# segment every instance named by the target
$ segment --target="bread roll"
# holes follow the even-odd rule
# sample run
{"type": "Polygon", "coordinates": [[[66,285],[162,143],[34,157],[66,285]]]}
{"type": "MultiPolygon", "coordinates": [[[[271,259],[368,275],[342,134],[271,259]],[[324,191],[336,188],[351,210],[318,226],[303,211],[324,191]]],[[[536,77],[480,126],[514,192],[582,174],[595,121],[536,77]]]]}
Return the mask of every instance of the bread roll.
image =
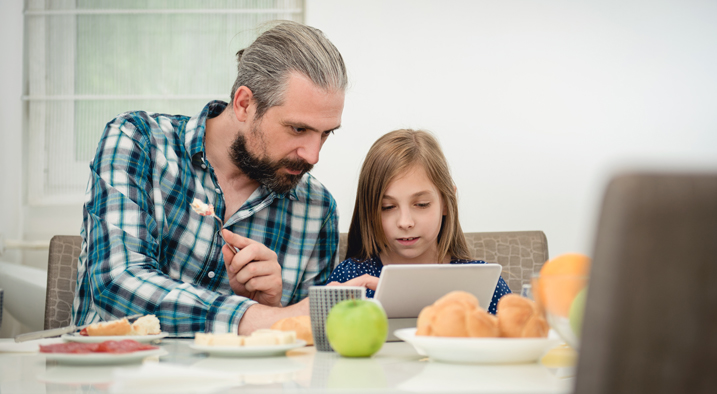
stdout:
{"type": "Polygon", "coordinates": [[[296,331],[296,338],[306,341],[307,345],[313,345],[314,343],[311,326],[310,316],[306,315],[301,316],[296,316],[282,319],[274,323],[271,327],[272,330],[289,331],[296,331]]]}
{"type": "Polygon", "coordinates": [[[526,337],[547,337],[548,329],[548,325],[535,303],[531,300],[515,294],[507,294],[500,299],[497,306],[497,313],[498,325],[500,332],[500,336],[517,338],[526,337]]]}
{"type": "Polygon", "coordinates": [[[161,333],[160,324],[158,318],[154,315],[146,315],[136,320],[131,326],[132,330],[131,335],[156,335],[161,333]]]}
{"type": "Polygon", "coordinates": [[[417,319],[417,328],[416,335],[450,337],[495,337],[499,335],[498,323],[496,318],[480,308],[477,298],[469,293],[461,291],[454,291],[442,297],[433,304],[424,308],[417,319]]]}
{"type": "Polygon", "coordinates": [[[120,336],[129,335],[132,330],[131,326],[127,318],[122,318],[124,319],[95,323],[85,328],[85,330],[88,336],[120,336]]]}
{"type": "Polygon", "coordinates": [[[466,326],[468,337],[498,337],[500,333],[498,325],[498,319],[494,316],[487,312],[476,308],[476,309],[468,313],[466,319],[466,326]]]}

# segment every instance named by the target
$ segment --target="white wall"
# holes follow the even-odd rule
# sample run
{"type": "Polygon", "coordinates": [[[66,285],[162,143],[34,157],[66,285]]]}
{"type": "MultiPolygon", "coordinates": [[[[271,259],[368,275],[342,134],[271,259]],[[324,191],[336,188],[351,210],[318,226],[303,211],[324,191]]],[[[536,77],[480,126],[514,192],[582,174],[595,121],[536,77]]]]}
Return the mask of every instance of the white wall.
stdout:
{"type": "MultiPolygon", "coordinates": [[[[15,239],[21,237],[22,228],[21,223],[21,215],[22,137],[21,107],[22,85],[22,36],[22,0],[5,0],[0,3],[0,51],[3,55],[3,59],[0,65],[0,167],[0,233],[0,237],[15,239]]],[[[7,337],[18,331],[19,325],[10,315],[4,313],[0,337],[7,337]]],[[[20,254],[12,250],[7,250],[0,256],[0,260],[20,262],[20,254]]]]}
{"type": "Polygon", "coordinates": [[[437,134],[451,165],[459,193],[462,224],[467,231],[545,230],[551,257],[571,251],[591,254],[598,211],[606,182],[615,172],[626,169],[717,169],[717,3],[706,1],[455,1],[307,0],[307,23],[323,30],[343,53],[353,85],[347,96],[342,128],[326,144],[315,173],[328,186],[340,203],[341,231],[347,231],[354,200],[358,169],[371,143],[383,133],[402,127],[425,128],[437,134]]]}

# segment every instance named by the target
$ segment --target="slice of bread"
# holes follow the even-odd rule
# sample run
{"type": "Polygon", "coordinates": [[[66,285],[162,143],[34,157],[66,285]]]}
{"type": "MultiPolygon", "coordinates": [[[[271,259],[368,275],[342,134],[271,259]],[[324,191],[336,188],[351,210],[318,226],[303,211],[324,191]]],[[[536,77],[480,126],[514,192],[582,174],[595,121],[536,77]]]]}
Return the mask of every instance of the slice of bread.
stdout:
{"type": "Polygon", "coordinates": [[[134,322],[131,326],[132,331],[130,335],[156,335],[161,333],[160,324],[158,318],[154,315],[145,315],[134,322]]]}
{"type": "Polygon", "coordinates": [[[132,328],[127,318],[122,318],[124,319],[95,323],[85,328],[86,332],[88,336],[119,336],[130,335],[132,328]]]}
{"type": "Polygon", "coordinates": [[[301,316],[296,316],[282,319],[274,323],[270,328],[274,330],[287,331],[294,331],[296,334],[296,338],[306,341],[307,345],[314,345],[310,316],[306,315],[301,316]]]}

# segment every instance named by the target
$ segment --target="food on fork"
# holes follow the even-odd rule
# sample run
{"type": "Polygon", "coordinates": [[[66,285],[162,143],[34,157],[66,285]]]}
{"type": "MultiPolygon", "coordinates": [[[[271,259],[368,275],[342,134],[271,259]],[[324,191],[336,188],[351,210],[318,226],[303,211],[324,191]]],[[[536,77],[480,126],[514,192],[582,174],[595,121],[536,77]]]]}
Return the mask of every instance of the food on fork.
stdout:
{"type": "Polygon", "coordinates": [[[193,210],[200,215],[205,216],[214,216],[215,212],[214,208],[212,204],[205,204],[200,199],[194,198],[193,202],[190,204],[193,210]]]}
{"type": "Polygon", "coordinates": [[[127,318],[91,324],[80,331],[80,335],[87,336],[127,336],[132,335],[139,336],[160,334],[161,332],[159,321],[155,315],[145,315],[136,320],[134,323],[130,324],[127,318]]]}
{"type": "Polygon", "coordinates": [[[270,328],[274,330],[287,331],[295,331],[297,339],[300,339],[306,341],[307,345],[314,345],[310,316],[306,315],[301,316],[295,316],[282,319],[274,323],[270,328]]]}
{"type": "Polygon", "coordinates": [[[214,333],[195,333],[195,344],[205,346],[243,346],[247,347],[254,346],[269,346],[295,343],[297,339],[295,331],[283,331],[268,329],[261,329],[254,331],[250,336],[242,336],[232,333],[212,334],[214,333]]]}

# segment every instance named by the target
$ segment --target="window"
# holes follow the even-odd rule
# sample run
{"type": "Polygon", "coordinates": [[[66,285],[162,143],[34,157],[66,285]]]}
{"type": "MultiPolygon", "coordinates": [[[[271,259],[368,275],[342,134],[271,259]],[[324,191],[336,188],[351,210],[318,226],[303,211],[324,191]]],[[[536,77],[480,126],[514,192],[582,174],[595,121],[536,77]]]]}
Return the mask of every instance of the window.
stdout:
{"type": "Polygon", "coordinates": [[[214,99],[228,100],[236,74],[236,60],[234,54],[254,40],[264,22],[280,19],[303,21],[304,3],[299,0],[38,0],[27,0],[25,9],[26,65],[25,122],[28,138],[27,194],[30,205],[46,205],[82,202],[89,174],[89,164],[95,153],[97,143],[106,123],[122,112],[134,110],[191,115],[198,113],[207,102],[214,99]]]}

